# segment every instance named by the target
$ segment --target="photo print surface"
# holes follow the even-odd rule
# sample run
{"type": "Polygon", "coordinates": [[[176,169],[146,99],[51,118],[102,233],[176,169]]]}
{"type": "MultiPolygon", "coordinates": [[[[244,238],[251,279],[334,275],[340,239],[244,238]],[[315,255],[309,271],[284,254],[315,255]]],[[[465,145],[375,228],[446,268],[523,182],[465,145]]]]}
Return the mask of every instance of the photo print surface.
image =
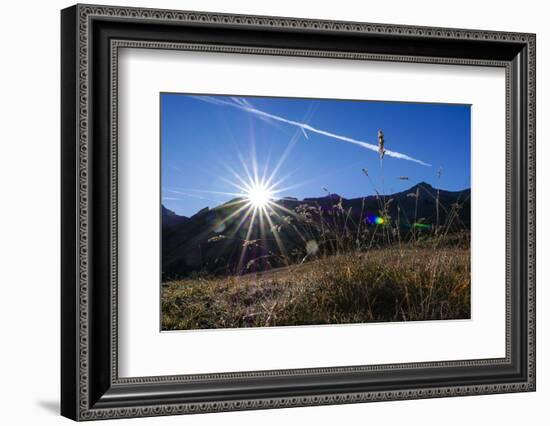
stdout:
{"type": "Polygon", "coordinates": [[[471,105],[169,93],[160,93],[161,142],[161,331],[321,325],[406,321],[470,319],[470,227],[471,105]]]}

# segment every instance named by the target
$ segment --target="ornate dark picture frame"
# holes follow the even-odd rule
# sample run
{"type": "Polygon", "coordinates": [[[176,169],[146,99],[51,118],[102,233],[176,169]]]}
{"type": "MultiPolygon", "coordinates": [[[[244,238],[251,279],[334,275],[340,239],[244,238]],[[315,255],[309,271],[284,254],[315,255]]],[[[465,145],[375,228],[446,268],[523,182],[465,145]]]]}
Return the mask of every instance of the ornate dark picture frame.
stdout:
{"type": "Polygon", "coordinates": [[[527,391],[535,391],[535,35],[530,34],[297,19],[83,5],[76,5],[61,11],[62,87],[62,281],[61,414],[75,420],[85,420],[329,404],[527,391]],[[181,376],[118,378],[117,355],[117,51],[122,47],[210,51],[407,62],[416,62],[503,67],[506,71],[507,149],[506,182],[507,209],[506,216],[506,354],[505,358],[370,366],[353,366],[181,376]]]}

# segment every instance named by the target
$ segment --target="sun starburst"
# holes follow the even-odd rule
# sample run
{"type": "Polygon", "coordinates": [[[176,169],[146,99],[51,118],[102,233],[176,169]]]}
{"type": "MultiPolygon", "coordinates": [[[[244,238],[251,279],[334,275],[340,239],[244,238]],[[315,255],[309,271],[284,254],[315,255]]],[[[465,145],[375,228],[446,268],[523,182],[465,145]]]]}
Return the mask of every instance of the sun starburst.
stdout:
{"type": "Polygon", "coordinates": [[[254,182],[247,190],[245,195],[248,201],[253,208],[258,209],[263,209],[272,201],[274,194],[271,188],[270,188],[263,182],[254,182]]]}
{"type": "MultiPolygon", "coordinates": [[[[233,198],[221,204],[226,208],[217,210],[223,212],[204,233],[204,237],[208,237],[209,241],[228,240],[242,240],[240,256],[236,270],[239,274],[249,272],[250,257],[254,256],[265,259],[276,258],[288,264],[287,250],[280,235],[281,225],[289,217],[297,217],[295,212],[285,206],[283,194],[300,186],[302,183],[281,186],[292,176],[292,171],[282,177],[278,173],[292,148],[301,135],[297,131],[275,165],[270,167],[269,157],[263,167],[259,167],[256,155],[255,138],[251,138],[251,153],[245,158],[239,152],[240,167],[221,161],[221,169],[225,169],[226,173],[212,175],[218,180],[233,188],[228,192],[183,188],[163,189],[173,194],[208,199],[199,194],[212,195],[218,197],[231,197],[233,198]]],[[[306,240],[300,231],[295,229],[305,244],[306,240]]]]}

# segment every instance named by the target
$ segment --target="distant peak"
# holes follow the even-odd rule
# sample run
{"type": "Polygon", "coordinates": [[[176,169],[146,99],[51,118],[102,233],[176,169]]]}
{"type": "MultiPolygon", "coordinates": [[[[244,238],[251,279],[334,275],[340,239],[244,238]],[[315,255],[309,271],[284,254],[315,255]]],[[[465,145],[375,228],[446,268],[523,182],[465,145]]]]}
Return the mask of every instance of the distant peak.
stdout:
{"type": "Polygon", "coordinates": [[[424,181],[423,181],[419,183],[415,186],[423,186],[427,187],[432,188],[432,187],[433,186],[428,183],[424,181]]]}
{"type": "Polygon", "coordinates": [[[161,203],[162,211],[163,215],[173,216],[177,216],[177,214],[173,211],[169,209],[162,204],[161,203]]]}
{"type": "Polygon", "coordinates": [[[330,193],[323,197],[320,198],[322,198],[334,200],[338,200],[342,198],[344,198],[343,197],[336,193],[330,193]]]}
{"type": "Polygon", "coordinates": [[[302,200],[305,201],[310,201],[325,200],[334,201],[345,200],[345,198],[336,193],[331,193],[321,197],[307,197],[302,200]]]}
{"type": "Polygon", "coordinates": [[[189,219],[185,216],[179,215],[173,211],[169,209],[162,204],[161,203],[162,213],[162,223],[163,227],[165,226],[169,226],[179,224],[184,222],[188,220],[189,219]]]}
{"type": "Polygon", "coordinates": [[[419,188],[432,189],[434,189],[434,187],[428,183],[424,181],[420,182],[421,183],[416,184],[409,189],[409,191],[413,191],[419,188]]]}

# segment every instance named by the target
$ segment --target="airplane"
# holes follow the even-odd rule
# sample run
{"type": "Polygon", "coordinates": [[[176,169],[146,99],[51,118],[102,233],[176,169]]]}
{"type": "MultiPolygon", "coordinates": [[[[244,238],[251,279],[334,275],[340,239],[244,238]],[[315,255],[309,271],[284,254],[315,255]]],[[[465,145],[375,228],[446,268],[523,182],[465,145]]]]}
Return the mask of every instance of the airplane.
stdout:
{"type": "Polygon", "coordinates": [[[385,152],[386,152],[384,146],[384,135],[382,131],[383,130],[378,130],[378,150],[380,157],[380,159],[383,159],[385,152]]]}
{"type": "Polygon", "coordinates": [[[400,176],[399,179],[402,180],[409,180],[409,177],[407,176],[400,176]]]}

